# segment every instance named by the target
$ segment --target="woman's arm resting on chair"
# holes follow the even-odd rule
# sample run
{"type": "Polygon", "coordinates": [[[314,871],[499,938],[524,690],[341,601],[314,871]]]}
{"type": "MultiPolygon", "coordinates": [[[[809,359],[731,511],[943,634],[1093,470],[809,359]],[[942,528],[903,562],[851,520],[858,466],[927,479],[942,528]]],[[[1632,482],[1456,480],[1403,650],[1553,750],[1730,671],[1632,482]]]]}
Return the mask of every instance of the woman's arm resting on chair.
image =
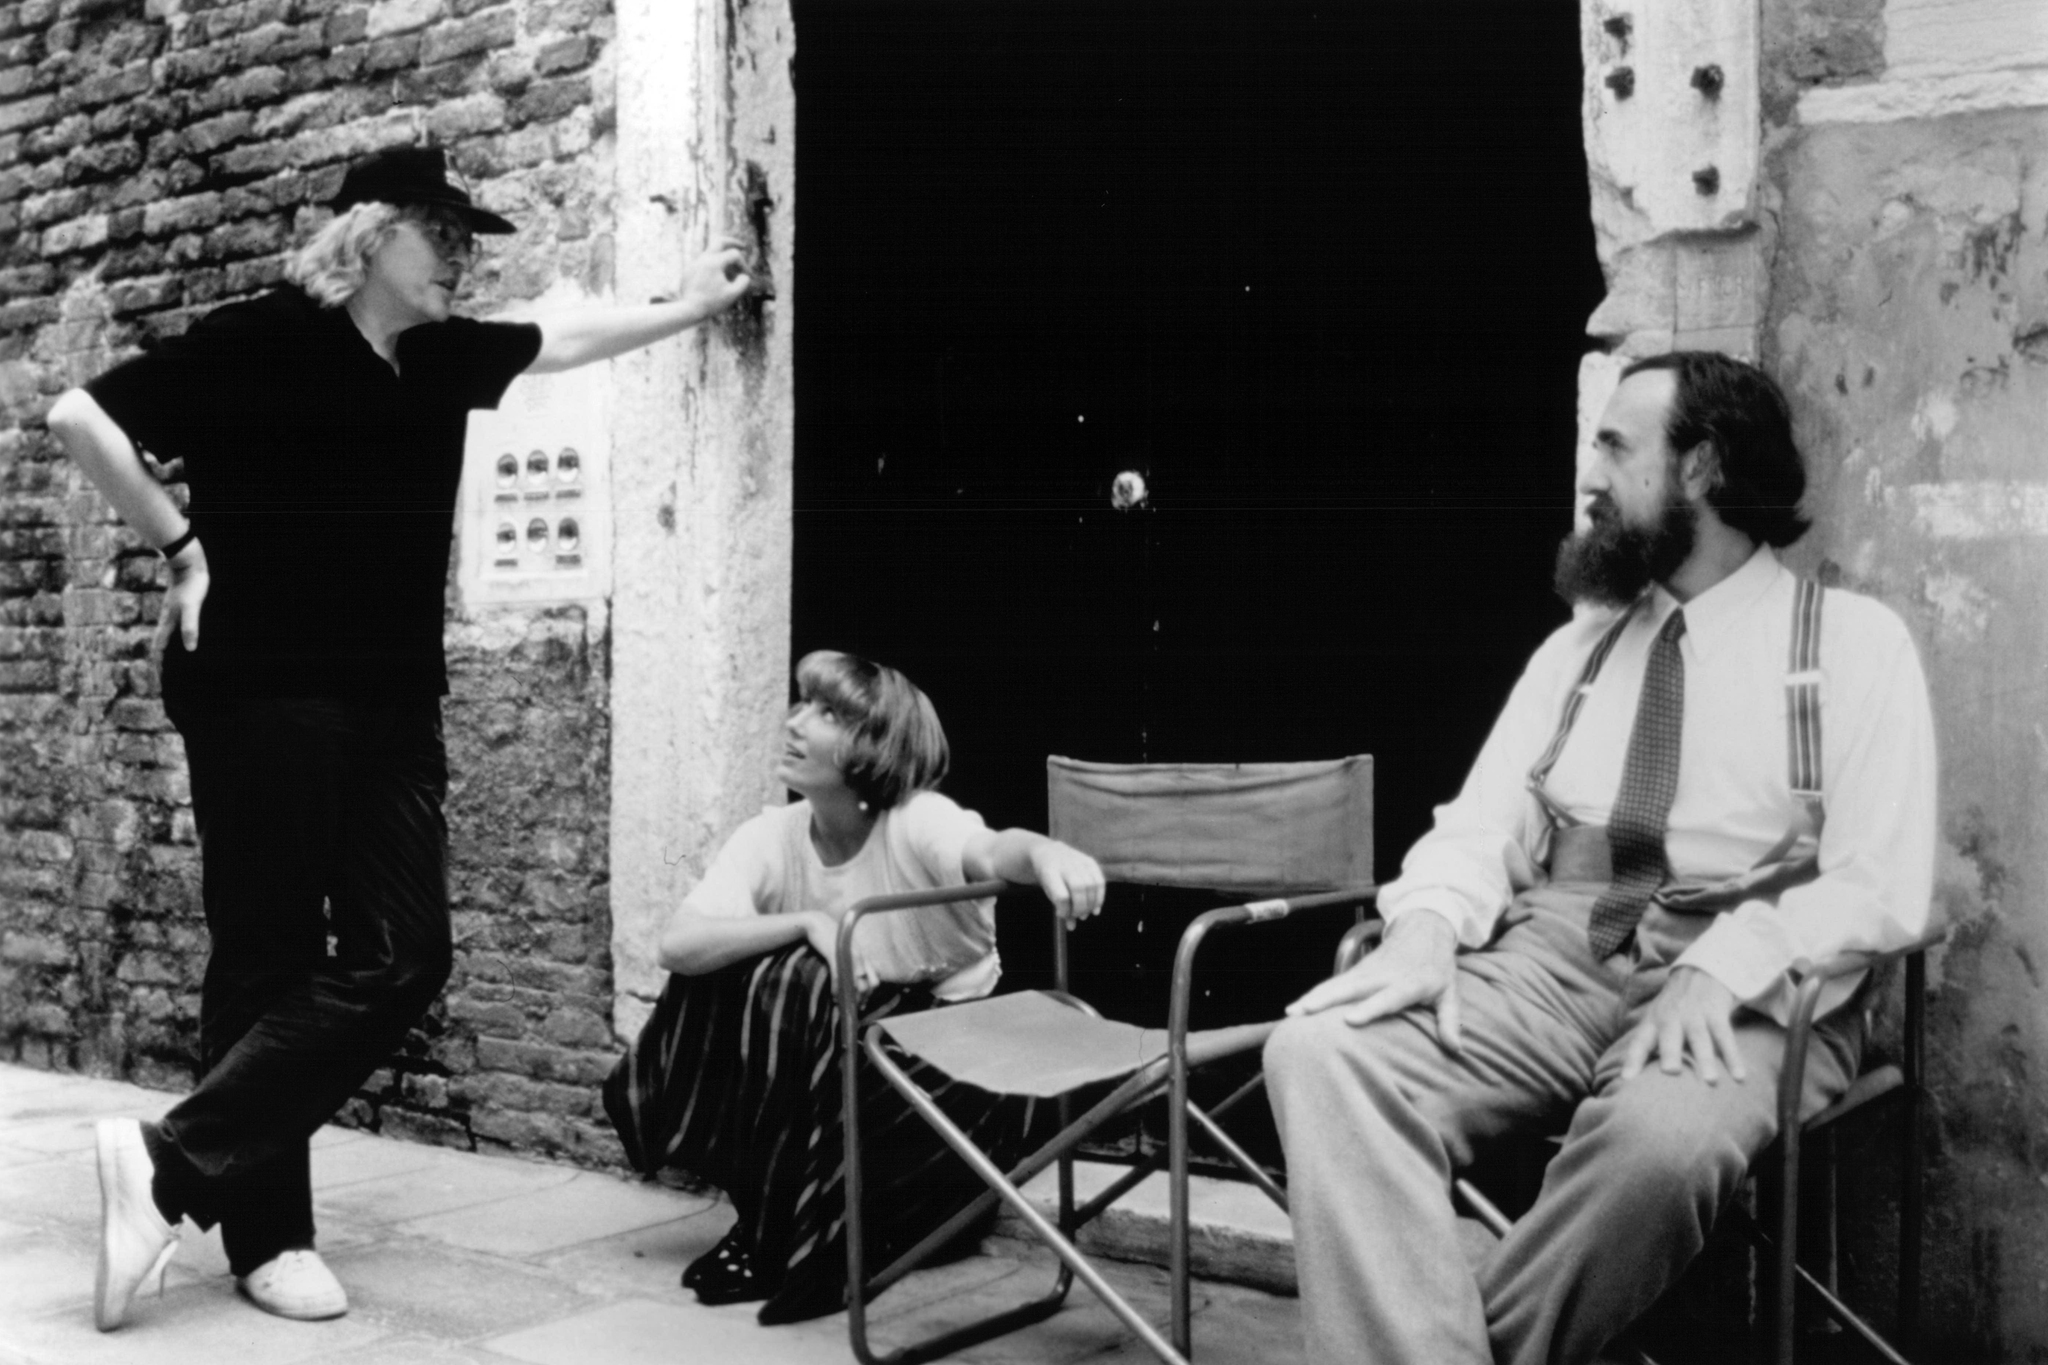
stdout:
{"type": "MultiPolygon", "coordinates": [[[[736,917],[709,916],[695,911],[686,903],[673,913],[661,936],[657,958],[664,969],[682,975],[699,975],[809,939],[814,946],[831,943],[837,927],[831,916],[815,911],[736,917]]],[[[830,946],[818,949],[830,961],[830,946]]]]}
{"type": "Polygon", "coordinates": [[[996,831],[983,830],[969,839],[962,852],[962,871],[969,880],[1000,879],[1023,885],[1038,885],[1069,925],[1098,913],[1104,896],[1105,877],[1095,859],[1065,844],[1019,827],[996,831]]]}

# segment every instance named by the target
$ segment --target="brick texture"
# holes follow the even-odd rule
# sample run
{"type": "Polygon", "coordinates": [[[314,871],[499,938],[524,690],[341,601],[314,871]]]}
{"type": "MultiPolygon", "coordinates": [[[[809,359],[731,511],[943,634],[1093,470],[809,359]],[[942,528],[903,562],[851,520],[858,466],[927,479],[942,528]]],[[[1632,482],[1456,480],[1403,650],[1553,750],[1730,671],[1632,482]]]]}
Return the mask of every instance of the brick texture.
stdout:
{"type": "MultiPolygon", "coordinates": [[[[485,0],[20,0],[0,4],[0,1057],[181,1089],[191,1081],[205,944],[196,838],[181,744],[162,713],[148,647],[160,600],[160,568],[54,445],[43,420],[54,397],[212,307],[274,284],[285,252],[320,215],[348,157],[429,134],[443,144],[480,201],[515,216],[522,233],[492,247],[475,274],[468,311],[481,314],[566,278],[594,292],[608,283],[610,162],[611,16],[608,4],[485,0]]],[[[619,1049],[610,1033],[606,641],[573,608],[501,618],[485,639],[451,614],[450,797],[457,963],[449,990],[392,1061],[344,1111],[345,1121],[466,1147],[497,1146],[613,1162],[595,1089],[619,1049]]]]}

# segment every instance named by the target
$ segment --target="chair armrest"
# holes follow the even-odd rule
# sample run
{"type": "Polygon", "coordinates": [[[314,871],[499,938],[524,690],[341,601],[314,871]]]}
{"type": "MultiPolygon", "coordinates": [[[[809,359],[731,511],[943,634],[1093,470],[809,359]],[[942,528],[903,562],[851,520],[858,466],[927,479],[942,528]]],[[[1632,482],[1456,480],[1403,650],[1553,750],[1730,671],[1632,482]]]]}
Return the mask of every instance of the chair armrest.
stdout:
{"type": "Polygon", "coordinates": [[[1340,975],[1354,966],[1375,946],[1387,929],[1383,920],[1371,919],[1353,926],[1341,939],[1334,957],[1332,975],[1340,975]]]}
{"type": "Polygon", "coordinates": [[[1225,925],[1265,923],[1280,920],[1300,912],[1361,908],[1375,901],[1378,887],[1366,886],[1285,898],[1261,900],[1210,910],[1198,916],[1183,932],[1176,955],[1169,1014],[1169,1048],[1177,1054],[1184,1050],[1191,1005],[1193,971],[1196,955],[1211,929],[1225,925]]]}
{"type": "Polygon", "coordinates": [[[1839,954],[1816,964],[1803,974],[1800,982],[1830,980],[1922,952],[1945,941],[1948,933],[1947,927],[1930,931],[1911,943],[1878,953],[1852,952],[1839,954]]]}
{"type": "Polygon", "coordinates": [[[1011,884],[1001,880],[988,880],[958,886],[872,897],[859,901],[841,918],[835,947],[836,969],[836,986],[845,1022],[847,1047],[855,1046],[858,1020],[859,992],[852,968],[852,942],[854,929],[859,920],[871,914],[923,909],[992,897],[1010,888],[1011,884]]]}
{"type": "MultiPolygon", "coordinates": [[[[1778,1099],[1779,1129],[1781,1136],[1798,1132],[1807,1051],[1810,1043],[1813,1022],[1824,987],[1833,980],[1899,959],[1915,959],[1947,938],[1946,926],[1930,931],[1914,942],[1879,953],[1846,952],[1814,964],[1799,979],[1787,1028],[1786,1050],[1781,1070],[1778,1099]]],[[[1919,1012],[1909,1004],[1909,1011],[1916,1020],[1919,1012]]]]}

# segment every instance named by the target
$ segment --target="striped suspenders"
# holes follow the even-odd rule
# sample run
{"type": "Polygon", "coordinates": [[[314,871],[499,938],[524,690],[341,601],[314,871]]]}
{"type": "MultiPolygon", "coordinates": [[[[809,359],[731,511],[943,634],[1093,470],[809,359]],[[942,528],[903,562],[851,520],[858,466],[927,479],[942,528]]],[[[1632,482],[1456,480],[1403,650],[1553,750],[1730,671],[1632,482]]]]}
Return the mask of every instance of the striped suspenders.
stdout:
{"type": "Polygon", "coordinates": [[[1633,604],[1617,618],[1596,644],[1582,670],[1580,677],[1567,698],[1558,727],[1549,744],[1530,771],[1527,781],[1528,788],[1549,817],[1552,827],[1575,823],[1548,795],[1545,785],[1549,774],[1560,756],[1589,692],[1620,635],[1646,597],[1633,604]]]}
{"type": "Polygon", "coordinates": [[[1818,664],[1823,591],[1818,581],[1801,577],[1796,588],[1788,669],[1786,677],[1789,772],[1790,788],[1795,798],[1809,807],[1816,817],[1816,830],[1823,807],[1822,714],[1822,673],[1818,664]]]}
{"type": "MultiPolygon", "coordinates": [[[[1817,581],[1802,577],[1796,582],[1789,657],[1786,676],[1788,771],[1791,793],[1814,817],[1816,833],[1823,808],[1822,717],[1823,697],[1819,652],[1823,589],[1817,581]]],[[[1562,752],[1586,698],[1620,635],[1640,605],[1640,600],[1621,615],[1595,645],[1565,703],[1556,732],[1528,775],[1528,788],[1549,817],[1552,827],[1576,823],[1549,797],[1544,784],[1562,752]]]]}

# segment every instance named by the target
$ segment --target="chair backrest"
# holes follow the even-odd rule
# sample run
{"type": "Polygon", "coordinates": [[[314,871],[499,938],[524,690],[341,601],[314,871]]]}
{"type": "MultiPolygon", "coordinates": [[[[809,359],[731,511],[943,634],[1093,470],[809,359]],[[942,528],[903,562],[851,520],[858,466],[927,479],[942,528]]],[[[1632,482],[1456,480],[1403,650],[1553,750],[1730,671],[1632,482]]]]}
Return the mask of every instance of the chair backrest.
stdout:
{"type": "Polygon", "coordinates": [[[1106,764],[1048,757],[1048,829],[1051,836],[1093,855],[1112,881],[1263,895],[1293,895],[1367,885],[1373,881],[1372,759],[1367,755],[1311,762],[1223,764],[1181,763],[1106,764]]]}

